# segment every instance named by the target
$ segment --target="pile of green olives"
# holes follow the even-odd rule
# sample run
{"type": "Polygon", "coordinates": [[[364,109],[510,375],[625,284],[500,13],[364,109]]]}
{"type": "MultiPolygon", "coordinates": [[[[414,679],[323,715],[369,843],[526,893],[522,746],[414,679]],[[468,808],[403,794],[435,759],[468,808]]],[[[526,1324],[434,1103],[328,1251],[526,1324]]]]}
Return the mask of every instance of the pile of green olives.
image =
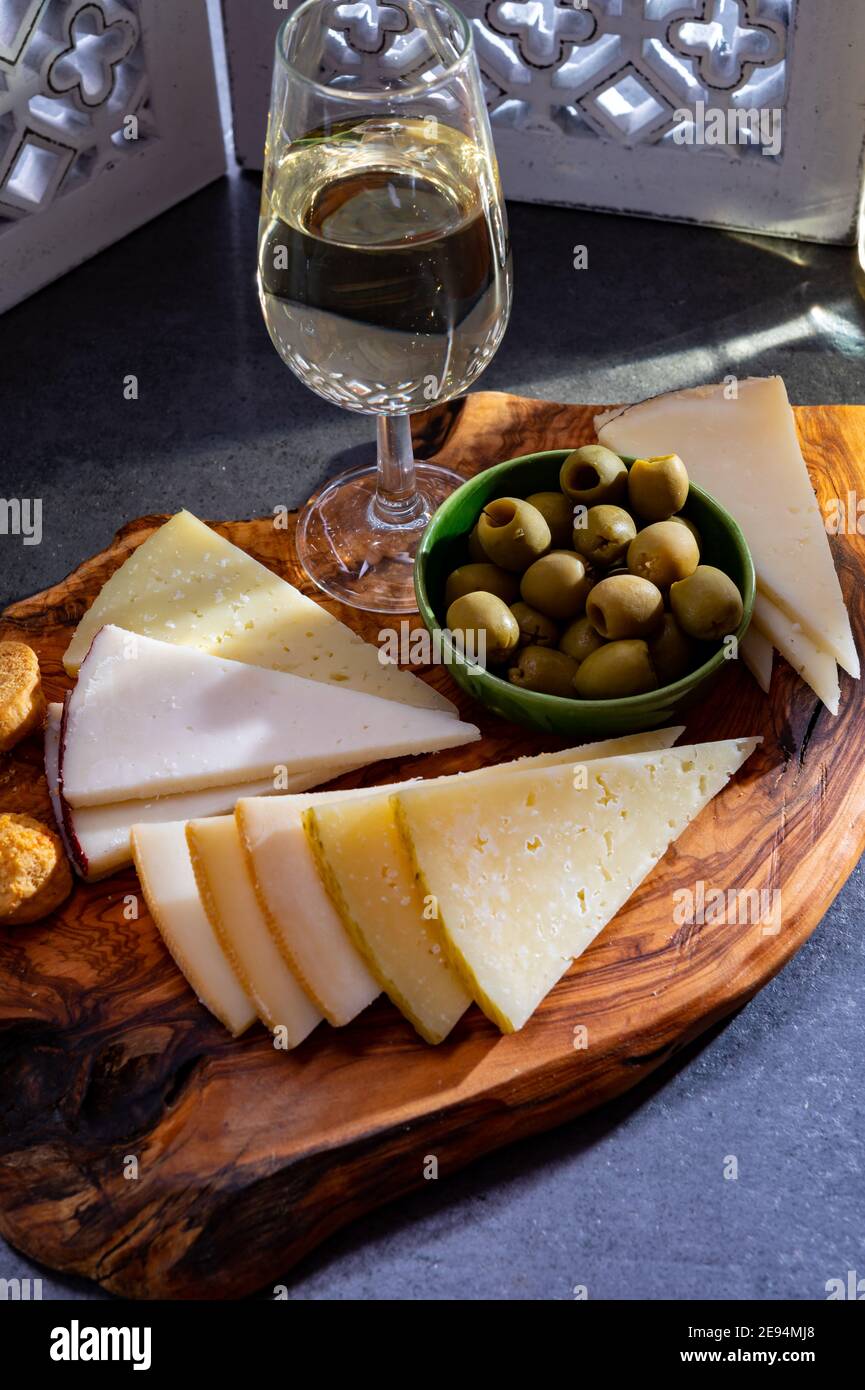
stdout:
{"type": "Polygon", "coordinates": [[[602,445],[590,445],[571,451],[561,466],[558,491],[537,492],[527,498],[505,497],[487,502],[468,538],[468,560],[448,576],[445,591],[447,629],[465,641],[467,650],[485,651],[485,660],[512,684],[536,692],[589,700],[617,698],[645,693],[679,680],[707,659],[707,647],[738,629],[743,613],[742,597],[733,581],[721,570],[701,563],[701,538],[694,524],[679,514],[689,498],[689,478],[678,455],[636,460],[629,470],[621,458],[602,445]]]}

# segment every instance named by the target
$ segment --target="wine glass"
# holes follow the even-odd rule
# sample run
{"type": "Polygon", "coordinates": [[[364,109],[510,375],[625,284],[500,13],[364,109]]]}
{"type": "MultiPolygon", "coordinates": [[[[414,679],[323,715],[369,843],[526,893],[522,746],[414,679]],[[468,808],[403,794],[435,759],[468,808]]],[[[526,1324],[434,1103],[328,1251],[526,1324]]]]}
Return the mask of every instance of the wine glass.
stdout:
{"type": "Polygon", "coordinates": [[[307,0],[286,20],[278,36],[265,164],[258,255],[259,294],[268,330],[282,358],[309,388],[338,406],[377,417],[378,463],[337,475],[308,503],[299,520],[296,545],[303,566],[321,589],[345,603],[376,612],[399,613],[415,610],[411,561],[432,511],[463,479],[449,470],[413,461],[409,415],[460,394],[476,380],[498,348],[511,310],[511,269],[506,217],[470,25],[446,0],[351,1],[307,0]]]}

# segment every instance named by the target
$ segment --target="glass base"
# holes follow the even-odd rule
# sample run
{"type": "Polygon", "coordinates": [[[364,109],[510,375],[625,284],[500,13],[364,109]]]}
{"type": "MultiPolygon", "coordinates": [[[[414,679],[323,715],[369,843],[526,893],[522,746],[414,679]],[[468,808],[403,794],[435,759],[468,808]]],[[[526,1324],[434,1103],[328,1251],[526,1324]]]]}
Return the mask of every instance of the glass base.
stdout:
{"type": "Polygon", "coordinates": [[[334,478],[306,505],[298,520],[296,549],[302,565],[319,588],[342,603],[376,613],[409,613],[417,610],[413,581],[413,562],[420,539],[434,511],[465,479],[450,470],[418,462],[415,467],[419,497],[414,506],[394,508],[392,520],[382,513],[392,509],[375,503],[378,471],[375,465],[354,468],[334,478]]]}

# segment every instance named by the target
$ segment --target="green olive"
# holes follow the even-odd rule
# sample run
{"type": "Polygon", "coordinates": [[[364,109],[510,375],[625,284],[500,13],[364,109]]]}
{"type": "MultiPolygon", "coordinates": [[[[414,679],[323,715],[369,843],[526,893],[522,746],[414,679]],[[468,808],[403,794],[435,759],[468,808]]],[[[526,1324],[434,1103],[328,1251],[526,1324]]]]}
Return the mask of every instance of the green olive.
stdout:
{"type": "Polygon", "coordinates": [[[518,623],[520,631],[520,646],[535,645],[545,647],[554,647],[558,644],[559,632],[557,625],[548,617],[523,601],[519,601],[511,604],[511,610],[518,623]]]}
{"type": "Polygon", "coordinates": [[[487,503],[478,521],[478,538],[491,562],[513,572],[522,572],[535,560],[549,550],[551,543],[550,529],[543,515],[525,500],[517,498],[500,498],[487,503]]]}
{"type": "Polygon", "coordinates": [[[689,519],[680,515],[670,516],[670,521],[674,523],[685,527],[693,536],[698,546],[698,550],[702,551],[702,537],[696,525],[689,519]]]}
{"type": "Polygon", "coordinates": [[[648,637],[654,635],[660,628],[663,618],[663,598],[659,589],[649,581],[629,574],[621,574],[606,578],[594,587],[589,596],[586,607],[586,614],[598,633],[608,640],[648,637]]]}
{"type": "Polygon", "coordinates": [[[717,641],[738,629],[743,615],[743,602],[737,586],[724,572],[712,566],[700,565],[690,576],[674,584],[670,591],[670,600],[673,613],[682,629],[690,636],[705,641],[717,641]]]}
{"type": "Polygon", "coordinates": [[[481,563],[488,562],[489,558],[484,550],[479,537],[477,523],[469,534],[467,549],[470,563],[481,563]]]}
{"type": "Polygon", "coordinates": [[[686,675],[695,665],[695,653],[692,642],[682,631],[672,614],[665,613],[662,626],[657,636],[651,639],[649,643],[650,656],[659,681],[663,685],[671,684],[686,675]]]}
{"type": "Polygon", "coordinates": [[[560,621],[569,621],[582,613],[593,582],[583,559],[572,551],[559,550],[550,552],[533,563],[522,576],[520,591],[522,599],[547,617],[560,621]]]}
{"type": "Polygon", "coordinates": [[[487,561],[479,563],[472,563],[461,566],[452,572],[446,581],[445,594],[445,601],[447,608],[463,595],[480,591],[494,594],[509,605],[515,601],[519,592],[519,582],[515,576],[487,561]]]}
{"type": "Polygon", "coordinates": [[[573,532],[573,546],[586,560],[605,568],[614,565],[622,558],[638,531],[630,514],[622,508],[608,504],[602,504],[589,508],[585,515],[585,524],[576,526],[573,532]]]}
{"type": "Polygon", "coordinates": [[[450,605],[447,611],[446,626],[462,645],[466,656],[481,665],[501,663],[518,645],[520,634],[519,626],[509,607],[498,596],[485,592],[476,592],[461,596],[450,605]]]}
{"type": "Polygon", "coordinates": [[[573,697],[573,683],[577,668],[577,662],[560,651],[538,646],[526,646],[508,668],[508,680],[518,687],[545,694],[569,697],[573,697]]]}
{"type": "Polygon", "coordinates": [[[580,665],[574,680],[574,689],[579,697],[590,700],[621,698],[642,694],[657,688],[658,680],[653,667],[647,643],[642,640],[618,640],[606,644],[590,655],[580,665]]]}
{"type": "Polygon", "coordinates": [[[618,504],[624,500],[627,492],[628,470],[618,455],[601,445],[588,445],[573,451],[563,462],[560,473],[560,488],[571,500],[589,507],[602,503],[618,504]]]}
{"type": "Polygon", "coordinates": [[[550,529],[553,548],[567,548],[572,544],[573,518],[573,503],[561,492],[548,491],[532,494],[527,499],[528,503],[536,508],[544,516],[550,529]]]}
{"type": "Polygon", "coordinates": [[[561,637],[559,644],[559,649],[579,663],[604,644],[604,639],[600,637],[587,617],[581,617],[569,625],[561,637]]]}
{"type": "Polygon", "coordinates": [[[629,571],[639,577],[650,580],[660,589],[667,589],[673,583],[692,574],[699,564],[699,550],[696,540],[687,528],[668,520],[654,523],[640,531],[628,547],[627,560],[629,571]]]}
{"type": "Polygon", "coordinates": [[[681,509],[688,497],[689,481],[685,465],[676,454],[668,456],[636,460],[631,467],[628,477],[628,494],[631,507],[647,522],[666,520],[681,509]]]}

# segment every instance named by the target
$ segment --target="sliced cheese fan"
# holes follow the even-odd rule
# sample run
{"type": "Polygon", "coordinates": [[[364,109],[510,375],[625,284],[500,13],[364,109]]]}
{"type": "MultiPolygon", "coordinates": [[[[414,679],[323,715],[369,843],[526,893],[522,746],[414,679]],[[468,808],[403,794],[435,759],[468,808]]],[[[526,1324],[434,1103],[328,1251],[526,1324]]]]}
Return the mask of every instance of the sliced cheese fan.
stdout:
{"type": "Polygon", "coordinates": [[[99,629],[110,624],[149,637],[246,663],[284,671],[326,684],[333,683],[419,708],[457,713],[452,703],[414,675],[379,661],[379,652],[320,606],[184,509],[155,531],[110,578],[78,626],[63,661],[68,674],[76,675],[99,629]]]}
{"type": "MultiPolygon", "coordinates": [[[[597,416],[595,423],[600,442],[620,454],[645,457],[679,453],[692,480],[706,488],[738,519],[753,555],[759,588],[789,626],[776,636],[763,629],[774,643],[790,646],[790,632],[800,628],[808,642],[858,679],[860,666],[825,527],[798,440],[795,420],[782,379],[776,377],[738,381],[735,398],[723,384],[680,391],[597,416]]],[[[824,664],[815,665],[802,647],[795,667],[831,709],[835,685],[824,664]]]]}
{"type": "Polygon", "coordinates": [[[500,771],[481,780],[457,779],[448,784],[416,784],[393,796],[394,810],[406,847],[414,860],[423,893],[435,903],[443,941],[468,990],[490,1018],[506,1033],[521,1028],[554,984],[610,920],[686,826],[722,788],[752,752],[758,739],[742,739],[589,761],[580,777],[569,766],[500,771]]]}
{"type": "Polygon", "coordinates": [[[273,777],[278,767],[287,775],[313,773],[311,780],[323,780],[333,768],[464,745],[480,737],[478,730],[441,711],[401,706],[371,695],[221,658],[137,635],[111,626],[100,629],[80,670],[78,683],[66,703],[60,749],[60,775],[62,796],[73,807],[119,802],[273,777]]]}

